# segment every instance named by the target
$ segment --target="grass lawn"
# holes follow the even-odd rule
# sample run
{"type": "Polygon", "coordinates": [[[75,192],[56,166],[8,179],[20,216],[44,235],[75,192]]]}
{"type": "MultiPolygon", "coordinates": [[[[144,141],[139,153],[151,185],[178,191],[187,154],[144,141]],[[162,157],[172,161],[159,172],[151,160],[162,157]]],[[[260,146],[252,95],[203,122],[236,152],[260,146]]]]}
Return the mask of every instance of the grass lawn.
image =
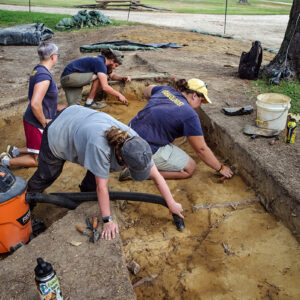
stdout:
{"type": "MultiPolygon", "coordinates": [[[[33,12],[10,11],[0,10],[0,27],[7,27],[24,24],[37,23],[41,23],[55,31],[55,26],[60,20],[64,18],[68,18],[72,17],[71,15],[57,14],[52,14],[33,12]]],[[[106,26],[117,26],[125,24],[128,25],[136,25],[133,22],[119,21],[111,19],[112,23],[111,25],[103,25],[106,26]]],[[[77,28],[72,30],[78,30],[77,28]]]]}
{"type": "Polygon", "coordinates": [[[39,13],[35,12],[34,13],[17,11],[6,11],[0,10],[0,27],[7,27],[24,24],[37,23],[43,23],[48,27],[54,30],[56,24],[63,18],[72,17],[69,15],[64,15],[39,13]]]}
{"type": "MultiPolygon", "coordinates": [[[[157,7],[162,7],[170,9],[175,12],[190,13],[217,14],[224,14],[225,6],[225,0],[152,0],[141,0],[141,3],[157,7]]],[[[292,2],[292,0],[249,0],[249,5],[241,4],[237,4],[238,0],[228,0],[228,14],[256,14],[261,15],[284,14],[289,14],[292,2]]],[[[88,4],[96,4],[95,0],[30,0],[32,6],[44,6],[71,7],[75,5],[88,4]]],[[[21,5],[29,6],[29,0],[0,0],[0,4],[21,5]]]]}

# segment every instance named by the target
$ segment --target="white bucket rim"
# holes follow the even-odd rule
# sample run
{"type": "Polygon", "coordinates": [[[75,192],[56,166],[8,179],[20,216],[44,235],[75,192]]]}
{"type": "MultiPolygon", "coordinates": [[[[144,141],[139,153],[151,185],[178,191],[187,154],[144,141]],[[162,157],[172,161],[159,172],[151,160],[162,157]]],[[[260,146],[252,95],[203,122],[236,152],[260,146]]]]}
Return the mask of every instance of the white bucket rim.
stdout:
{"type": "Polygon", "coordinates": [[[279,105],[287,103],[290,103],[291,99],[289,96],[283,94],[277,93],[262,93],[257,96],[257,101],[263,103],[267,105],[269,104],[273,105],[279,105]],[[272,102],[272,99],[279,99],[277,98],[282,98],[281,101],[275,102],[277,101],[272,102]],[[265,100],[268,99],[268,101],[265,100]]]}
{"type": "Polygon", "coordinates": [[[280,112],[285,110],[289,110],[291,106],[292,105],[288,102],[287,102],[280,104],[272,104],[272,107],[270,107],[270,104],[265,103],[257,101],[256,102],[256,106],[264,110],[269,111],[276,111],[280,112]]]}

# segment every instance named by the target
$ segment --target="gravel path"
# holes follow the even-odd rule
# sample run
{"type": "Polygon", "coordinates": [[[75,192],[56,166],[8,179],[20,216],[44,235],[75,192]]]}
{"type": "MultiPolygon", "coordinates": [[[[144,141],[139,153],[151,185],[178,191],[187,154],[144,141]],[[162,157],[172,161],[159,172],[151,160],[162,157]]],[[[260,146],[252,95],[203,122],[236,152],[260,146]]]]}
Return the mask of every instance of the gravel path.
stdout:
{"type": "MultiPolygon", "coordinates": [[[[289,19],[289,15],[256,16],[258,15],[227,15],[226,34],[229,35],[240,36],[243,40],[249,41],[260,40],[263,46],[268,47],[279,48],[283,39],[287,24],[289,19]]],[[[135,22],[146,23],[161,26],[166,26],[177,27],[188,30],[193,29],[198,29],[209,32],[223,34],[224,32],[224,15],[190,14],[169,13],[161,12],[139,12],[134,11],[130,12],[129,21],[135,22]]],[[[66,8],[44,7],[32,7],[31,10],[35,12],[41,12],[54,13],[69,14],[73,15],[77,13],[79,9],[66,8]]],[[[116,20],[127,20],[128,15],[128,11],[118,11],[104,10],[104,14],[116,20]]],[[[28,6],[0,5],[0,9],[5,10],[11,10],[28,11],[28,6]]]]}

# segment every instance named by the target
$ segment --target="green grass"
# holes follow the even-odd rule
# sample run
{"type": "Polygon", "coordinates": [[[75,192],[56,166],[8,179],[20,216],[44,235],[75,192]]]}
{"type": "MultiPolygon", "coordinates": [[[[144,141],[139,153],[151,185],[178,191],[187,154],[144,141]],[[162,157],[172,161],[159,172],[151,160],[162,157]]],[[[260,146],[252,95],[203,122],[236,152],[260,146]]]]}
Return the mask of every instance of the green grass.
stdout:
{"type": "Polygon", "coordinates": [[[280,85],[271,85],[264,79],[260,79],[255,81],[255,86],[258,90],[259,93],[278,93],[286,95],[290,97],[291,99],[291,107],[290,112],[296,114],[300,114],[300,85],[298,80],[287,82],[283,80],[281,81],[280,85]]]}
{"type": "MultiPolygon", "coordinates": [[[[188,13],[218,14],[224,14],[225,6],[225,0],[141,0],[141,3],[157,7],[162,7],[170,9],[175,12],[188,13]]],[[[283,2],[288,4],[292,4],[293,0],[272,0],[268,1],[256,0],[249,0],[249,5],[245,5],[237,4],[238,0],[228,0],[228,14],[237,14],[248,15],[255,14],[262,15],[285,14],[289,14],[291,5],[284,5],[277,2],[283,2]]],[[[95,0],[31,0],[31,5],[34,6],[71,7],[75,5],[90,4],[96,4],[95,0]]],[[[29,0],[0,0],[0,4],[23,5],[29,6],[29,0]]]]}
{"type": "MultiPolygon", "coordinates": [[[[70,18],[72,15],[62,14],[52,14],[32,12],[9,11],[0,10],[0,27],[8,27],[18,25],[36,23],[41,23],[45,24],[45,26],[50,28],[55,31],[55,26],[61,19],[66,18],[70,18]]],[[[134,25],[136,23],[123,21],[111,20],[113,24],[105,26],[134,25]]],[[[80,30],[76,28],[75,30],[80,30]]],[[[94,28],[96,27],[91,27],[94,28]]]]}
{"type": "Polygon", "coordinates": [[[0,10],[0,27],[8,27],[18,25],[34,23],[43,23],[48,27],[54,30],[56,25],[62,18],[66,18],[71,17],[70,15],[54,14],[38,13],[15,11],[6,11],[0,10]]]}

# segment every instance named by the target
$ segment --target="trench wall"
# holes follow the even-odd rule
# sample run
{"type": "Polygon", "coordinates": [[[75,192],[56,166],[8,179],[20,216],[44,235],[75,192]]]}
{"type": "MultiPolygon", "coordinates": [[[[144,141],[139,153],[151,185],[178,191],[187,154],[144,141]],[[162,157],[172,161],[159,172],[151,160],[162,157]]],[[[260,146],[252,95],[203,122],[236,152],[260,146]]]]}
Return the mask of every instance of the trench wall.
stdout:
{"type": "Polygon", "coordinates": [[[223,122],[214,121],[214,117],[210,116],[210,112],[198,108],[198,112],[205,135],[206,142],[214,151],[222,157],[227,159],[229,162],[234,164],[243,180],[256,191],[257,195],[267,211],[271,213],[285,224],[290,229],[300,243],[300,200],[296,190],[282,182],[276,176],[276,166],[269,165],[263,158],[256,153],[249,151],[248,144],[238,141],[235,136],[228,132],[223,122]]]}

